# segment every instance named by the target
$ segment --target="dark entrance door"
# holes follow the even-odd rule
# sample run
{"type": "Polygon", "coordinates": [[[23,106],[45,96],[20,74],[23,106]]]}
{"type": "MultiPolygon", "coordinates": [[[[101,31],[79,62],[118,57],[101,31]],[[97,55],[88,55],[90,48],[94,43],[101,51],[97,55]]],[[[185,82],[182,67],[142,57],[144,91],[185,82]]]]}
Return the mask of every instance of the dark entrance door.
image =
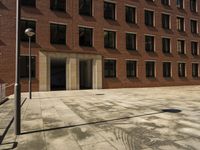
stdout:
{"type": "Polygon", "coordinates": [[[80,60],[79,65],[79,77],[80,85],[80,89],[92,89],[92,60],[80,60]]]}
{"type": "Polygon", "coordinates": [[[66,90],[66,60],[64,59],[52,59],[51,62],[51,90],[53,91],[62,90],[66,90]]]}

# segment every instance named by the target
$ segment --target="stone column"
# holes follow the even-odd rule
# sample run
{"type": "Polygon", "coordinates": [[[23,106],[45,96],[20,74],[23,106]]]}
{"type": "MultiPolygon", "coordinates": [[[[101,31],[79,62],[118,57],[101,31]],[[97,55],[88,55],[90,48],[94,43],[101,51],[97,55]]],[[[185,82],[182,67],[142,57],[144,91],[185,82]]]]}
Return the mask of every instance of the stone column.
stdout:
{"type": "Polygon", "coordinates": [[[102,58],[101,56],[97,56],[94,60],[93,58],[93,89],[102,89],[102,58]]]}

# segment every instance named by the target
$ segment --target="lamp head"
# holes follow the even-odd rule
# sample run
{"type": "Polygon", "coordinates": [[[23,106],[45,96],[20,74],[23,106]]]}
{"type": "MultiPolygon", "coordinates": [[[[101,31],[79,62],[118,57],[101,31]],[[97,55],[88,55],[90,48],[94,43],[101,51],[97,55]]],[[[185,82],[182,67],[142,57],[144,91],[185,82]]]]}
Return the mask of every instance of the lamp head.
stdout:
{"type": "Polygon", "coordinates": [[[32,28],[28,28],[25,30],[25,34],[29,37],[33,37],[31,36],[35,35],[35,33],[32,28]]]}

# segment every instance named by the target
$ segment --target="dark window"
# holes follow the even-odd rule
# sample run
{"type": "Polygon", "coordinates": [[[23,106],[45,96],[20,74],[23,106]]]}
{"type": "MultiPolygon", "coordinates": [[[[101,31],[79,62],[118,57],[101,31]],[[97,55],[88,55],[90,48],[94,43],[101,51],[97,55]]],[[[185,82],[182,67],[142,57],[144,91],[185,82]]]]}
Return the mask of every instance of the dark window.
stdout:
{"type": "MultiPolygon", "coordinates": [[[[29,56],[20,56],[20,77],[23,78],[29,78],[29,56]]],[[[35,78],[36,76],[36,58],[37,57],[33,56],[31,58],[31,74],[32,78],[35,78]]]]}
{"type": "Polygon", "coordinates": [[[149,61],[150,62],[146,62],[146,77],[149,78],[154,78],[155,76],[155,62],[149,61]]]}
{"type": "Polygon", "coordinates": [[[21,0],[22,7],[23,6],[37,7],[36,6],[36,0],[21,0]]]}
{"type": "Polygon", "coordinates": [[[164,5],[168,5],[169,7],[169,0],[161,0],[161,3],[164,5]]]}
{"type": "Polygon", "coordinates": [[[198,55],[198,42],[196,42],[192,41],[191,44],[191,54],[194,56],[198,55]]]}
{"type": "Polygon", "coordinates": [[[61,44],[65,45],[66,43],[66,27],[65,25],[55,24],[50,24],[50,40],[51,44],[61,44]]]}
{"type": "Polygon", "coordinates": [[[163,53],[170,53],[170,47],[171,43],[170,45],[170,39],[168,38],[162,38],[162,47],[163,53]]]}
{"type": "Polygon", "coordinates": [[[132,7],[126,6],[126,22],[130,23],[134,23],[135,25],[136,21],[136,9],[132,7]]]}
{"type": "MultiPolygon", "coordinates": [[[[25,30],[28,28],[32,28],[35,33],[36,29],[36,22],[35,21],[25,20],[21,20],[21,26],[20,31],[21,41],[28,42],[29,40],[28,36],[25,34],[25,30]]],[[[32,38],[31,36],[31,41],[34,42],[36,42],[36,36],[35,34],[32,38]]]]}
{"type": "Polygon", "coordinates": [[[115,4],[114,3],[104,2],[104,18],[107,19],[115,20],[115,4]]]}
{"type": "Polygon", "coordinates": [[[192,77],[197,78],[195,77],[199,77],[199,64],[197,63],[193,63],[192,66],[192,77]]]}
{"type": "Polygon", "coordinates": [[[66,0],[50,0],[50,6],[51,10],[64,11],[66,11],[66,0]]]}
{"type": "Polygon", "coordinates": [[[179,55],[180,54],[185,54],[185,41],[183,40],[178,40],[177,45],[179,55]]]}
{"type": "Polygon", "coordinates": [[[148,52],[154,52],[154,36],[145,36],[145,50],[148,52]]]}
{"type": "Polygon", "coordinates": [[[185,77],[186,75],[186,70],[185,66],[186,68],[185,63],[179,63],[178,66],[178,73],[179,77],[185,77]]]}
{"type": "Polygon", "coordinates": [[[126,33],[126,48],[129,50],[136,50],[136,34],[128,33],[126,33]]]}
{"type": "Polygon", "coordinates": [[[79,45],[81,46],[85,46],[92,47],[93,45],[93,29],[89,28],[80,27],[79,30],[79,45]]]}
{"type": "Polygon", "coordinates": [[[92,16],[92,0],[79,0],[79,14],[81,15],[92,16]]]}
{"type": "Polygon", "coordinates": [[[115,49],[116,47],[116,32],[112,31],[104,31],[104,47],[107,48],[115,49]]]}
{"type": "Polygon", "coordinates": [[[116,78],[116,60],[104,60],[104,77],[107,78],[116,78]]]}
{"type": "Polygon", "coordinates": [[[172,77],[171,76],[171,63],[169,62],[163,62],[163,77],[168,78],[172,77]]]}
{"type": "Polygon", "coordinates": [[[153,11],[145,10],[145,25],[150,26],[152,26],[153,28],[154,24],[154,12],[153,11]]]}
{"type": "Polygon", "coordinates": [[[190,21],[191,29],[191,33],[195,33],[196,35],[197,31],[197,21],[196,20],[192,20],[190,21]]]}
{"type": "Polygon", "coordinates": [[[126,67],[127,77],[130,78],[136,78],[137,76],[137,61],[133,61],[129,60],[127,61],[126,62],[126,67]]]}
{"type": "Polygon", "coordinates": [[[193,12],[197,12],[197,1],[195,0],[190,0],[190,10],[193,12]]]}
{"type": "Polygon", "coordinates": [[[177,17],[177,30],[181,32],[184,32],[184,18],[181,17],[177,17]]]}
{"type": "Polygon", "coordinates": [[[184,7],[184,0],[176,0],[176,4],[178,8],[183,9],[184,7]]]}
{"type": "Polygon", "coordinates": [[[162,14],[162,27],[165,29],[169,29],[170,27],[170,16],[166,14],[162,14]]]}

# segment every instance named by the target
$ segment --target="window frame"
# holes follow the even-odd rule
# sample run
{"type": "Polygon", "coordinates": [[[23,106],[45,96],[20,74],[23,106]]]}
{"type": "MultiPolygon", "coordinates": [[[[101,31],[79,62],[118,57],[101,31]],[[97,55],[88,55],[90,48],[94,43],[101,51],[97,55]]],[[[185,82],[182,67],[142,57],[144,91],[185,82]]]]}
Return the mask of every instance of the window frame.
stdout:
{"type": "Polygon", "coordinates": [[[144,24],[148,27],[155,27],[155,11],[150,9],[144,9],[144,24]],[[152,22],[152,25],[146,22],[146,12],[152,12],[153,13],[152,20],[153,18],[152,22]]]}
{"type": "MultiPolygon", "coordinates": [[[[117,59],[113,58],[105,58],[103,64],[104,62],[104,78],[108,79],[112,79],[113,77],[113,79],[117,78],[117,59]],[[115,62],[114,68],[113,72],[114,70],[114,75],[113,76],[111,75],[106,75],[105,72],[106,67],[105,66],[105,62],[107,61],[111,61],[115,62]]],[[[109,73],[108,72],[108,74],[109,74],[109,73]]]]}
{"type": "Polygon", "coordinates": [[[82,26],[78,26],[79,30],[79,46],[84,47],[94,47],[94,27],[82,26]],[[81,45],[80,42],[80,28],[84,29],[88,29],[92,31],[91,34],[91,38],[90,36],[91,40],[91,44],[89,45],[81,45]]]}
{"type": "Polygon", "coordinates": [[[104,19],[109,20],[116,21],[117,19],[117,6],[116,2],[112,1],[105,0],[103,4],[104,4],[104,8],[103,6],[104,10],[104,19]],[[114,16],[113,17],[109,17],[109,15],[106,15],[105,6],[105,4],[113,5],[114,7],[114,16]]]}
{"type": "Polygon", "coordinates": [[[163,78],[172,78],[172,62],[168,61],[163,61],[162,65],[163,71],[163,78]],[[164,64],[166,63],[170,64],[170,71],[169,76],[165,76],[164,69],[164,64]]]}
{"type": "Polygon", "coordinates": [[[78,5],[79,10],[77,11],[79,11],[79,15],[83,16],[92,17],[93,17],[94,11],[93,13],[94,6],[93,8],[94,2],[93,0],[90,0],[90,6],[91,6],[89,14],[88,12],[86,13],[81,12],[80,7],[81,3],[80,5],[80,0],[79,1],[79,7],[78,5]]]}
{"type": "Polygon", "coordinates": [[[156,61],[154,60],[149,60],[145,61],[145,68],[146,78],[149,79],[153,78],[154,80],[156,77],[156,61]],[[154,63],[154,66],[153,69],[154,67],[153,76],[151,76],[147,75],[147,63],[154,63]]]}
{"type": "MultiPolygon", "coordinates": [[[[127,59],[125,60],[126,62],[126,77],[130,79],[132,78],[133,79],[138,78],[138,60],[132,59],[127,59]],[[135,74],[136,75],[131,76],[133,75],[128,75],[128,73],[127,68],[128,70],[127,66],[128,64],[127,63],[129,62],[134,62],[135,64],[134,63],[135,67],[135,72],[134,70],[135,74]]],[[[134,67],[133,66],[133,68],[134,68],[134,67]]]]}
{"type": "MultiPolygon", "coordinates": [[[[108,29],[104,29],[104,48],[109,49],[117,49],[117,31],[108,29]],[[112,33],[114,33],[115,40],[114,41],[114,47],[108,46],[106,46],[105,37],[105,32],[112,33]]],[[[109,42],[108,41],[108,43],[109,43],[109,42]]]]}

